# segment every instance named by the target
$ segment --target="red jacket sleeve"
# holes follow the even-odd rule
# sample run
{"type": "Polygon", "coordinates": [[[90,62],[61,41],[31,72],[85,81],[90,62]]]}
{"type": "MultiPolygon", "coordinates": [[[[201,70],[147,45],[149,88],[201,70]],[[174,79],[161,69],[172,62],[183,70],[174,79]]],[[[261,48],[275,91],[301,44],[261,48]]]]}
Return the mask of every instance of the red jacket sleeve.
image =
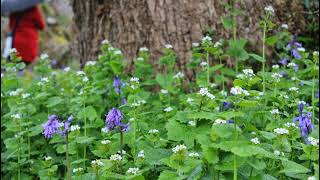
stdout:
{"type": "Polygon", "coordinates": [[[43,18],[42,13],[39,7],[37,6],[35,9],[34,17],[36,24],[37,28],[40,28],[38,29],[43,30],[45,27],[45,22],[43,18]]]}

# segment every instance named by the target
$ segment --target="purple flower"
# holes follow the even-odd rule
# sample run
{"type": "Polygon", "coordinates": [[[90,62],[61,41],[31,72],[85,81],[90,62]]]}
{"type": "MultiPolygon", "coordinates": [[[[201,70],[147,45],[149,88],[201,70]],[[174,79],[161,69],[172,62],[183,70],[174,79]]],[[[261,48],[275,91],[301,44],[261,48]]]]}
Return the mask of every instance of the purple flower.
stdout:
{"type": "Polygon", "coordinates": [[[299,69],[299,65],[297,64],[295,64],[293,68],[296,73],[299,69]]]}
{"type": "Polygon", "coordinates": [[[298,111],[300,115],[302,114],[304,107],[304,103],[300,102],[298,105],[298,111]]]}
{"type": "Polygon", "coordinates": [[[292,49],[291,52],[294,58],[297,59],[301,59],[302,57],[298,51],[296,50],[298,49],[292,49]]]}
{"type": "Polygon", "coordinates": [[[119,94],[120,94],[120,90],[121,86],[123,86],[124,85],[121,79],[117,76],[114,78],[113,85],[115,88],[116,93],[119,94]]]}
{"type": "Polygon", "coordinates": [[[23,69],[19,69],[18,72],[18,76],[21,77],[23,76],[23,69]]]}
{"type": "Polygon", "coordinates": [[[281,71],[280,73],[282,76],[283,77],[287,76],[287,73],[285,71],[281,71]]]}
{"type": "Polygon", "coordinates": [[[127,101],[125,97],[123,97],[122,96],[121,101],[123,105],[127,104],[127,101]]]}
{"type": "Polygon", "coordinates": [[[227,123],[232,124],[234,124],[234,120],[230,120],[232,119],[228,120],[227,119],[227,123]]]}
{"type": "Polygon", "coordinates": [[[299,116],[295,118],[294,118],[293,122],[297,122],[298,120],[299,124],[299,127],[301,132],[301,136],[305,139],[306,143],[308,143],[307,138],[308,134],[310,134],[314,129],[314,127],[311,120],[312,114],[312,112],[308,112],[307,114],[303,113],[299,116]]]}
{"type": "Polygon", "coordinates": [[[296,59],[300,59],[302,58],[300,54],[297,50],[297,48],[301,48],[302,46],[302,44],[298,42],[296,42],[297,37],[295,34],[292,38],[292,40],[287,44],[286,49],[291,51],[292,56],[296,59]]]}
{"type": "Polygon", "coordinates": [[[127,124],[121,124],[120,127],[122,132],[128,132],[130,129],[130,124],[129,123],[127,124]]]}
{"type": "Polygon", "coordinates": [[[228,102],[223,102],[222,104],[222,108],[220,109],[225,110],[227,110],[231,108],[232,108],[232,103],[228,102]]]}
{"type": "Polygon", "coordinates": [[[117,126],[121,128],[121,129],[126,128],[123,126],[125,125],[121,123],[121,121],[123,118],[123,116],[120,110],[116,108],[112,108],[109,112],[106,118],[106,127],[109,131],[115,129],[117,126]]]}
{"type": "Polygon", "coordinates": [[[288,62],[287,58],[283,58],[280,62],[283,66],[285,66],[289,63],[288,62]]]}
{"type": "Polygon", "coordinates": [[[64,130],[59,133],[64,137],[66,135],[70,128],[71,123],[73,119],[73,116],[72,115],[68,117],[67,121],[64,122],[64,130]]]}
{"type": "Polygon", "coordinates": [[[300,81],[302,82],[299,82],[299,86],[304,86],[304,82],[300,81]]]}
{"type": "Polygon", "coordinates": [[[43,133],[46,139],[47,138],[49,139],[52,138],[53,134],[58,133],[60,127],[60,123],[58,117],[55,115],[50,115],[47,122],[41,126],[44,128],[44,132],[43,133]]]}

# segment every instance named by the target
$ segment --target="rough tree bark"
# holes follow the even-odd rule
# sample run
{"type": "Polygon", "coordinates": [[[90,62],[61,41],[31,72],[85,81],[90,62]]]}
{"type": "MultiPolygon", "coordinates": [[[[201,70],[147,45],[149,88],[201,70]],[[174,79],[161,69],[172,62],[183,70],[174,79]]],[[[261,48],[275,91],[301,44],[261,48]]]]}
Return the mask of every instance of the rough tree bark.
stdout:
{"type": "MultiPolygon", "coordinates": [[[[226,13],[224,5],[228,0],[88,0],[70,0],[74,11],[74,19],[77,29],[77,38],[73,45],[74,52],[78,54],[82,64],[86,61],[96,59],[99,51],[99,47],[102,40],[108,39],[112,45],[122,50],[129,61],[128,65],[128,69],[132,69],[132,60],[137,54],[140,47],[148,47],[152,55],[151,59],[154,63],[162,53],[163,48],[165,44],[172,44],[179,57],[177,64],[180,69],[186,72],[186,65],[190,58],[190,50],[193,42],[198,42],[202,37],[205,30],[211,28],[217,32],[215,39],[216,41],[222,37],[229,38],[231,33],[224,31],[221,19],[226,13]]],[[[302,13],[303,8],[299,0],[241,0],[241,6],[246,15],[238,18],[238,28],[239,36],[247,38],[256,45],[252,48],[255,48],[260,40],[261,34],[259,24],[260,16],[265,6],[269,4],[273,5],[276,10],[275,21],[279,24],[284,23],[288,23],[290,28],[296,32],[303,30],[305,26],[302,13]]]]}

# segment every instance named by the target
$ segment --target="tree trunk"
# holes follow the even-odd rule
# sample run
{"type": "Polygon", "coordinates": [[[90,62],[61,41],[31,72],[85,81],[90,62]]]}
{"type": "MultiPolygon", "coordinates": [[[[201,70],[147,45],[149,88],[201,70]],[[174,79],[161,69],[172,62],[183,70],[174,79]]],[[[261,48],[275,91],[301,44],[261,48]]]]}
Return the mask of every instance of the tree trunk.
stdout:
{"type": "MultiPolygon", "coordinates": [[[[221,38],[230,38],[231,33],[224,29],[221,20],[227,13],[226,9],[224,5],[228,0],[88,0],[73,0],[71,1],[74,12],[74,19],[77,29],[77,38],[73,46],[74,51],[78,54],[82,64],[86,61],[96,59],[99,52],[99,48],[102,40],[108,39],[114,47],[120,48],[125,55],[128,61],[128,70],[132,69],[132,61],[136,56],[140,47],[147,47],[150,51],[153,64],[162,53],[163,48],[165,44],[172,44],[178,55],[177,67],[186,73],[186,65],[190,59],[190,50],[193,42],[199,42],[203,36],[204,32],[211,29],[216,32],[213,38],[215,41],[221,38]]],[[[296,32],[304,29],[304,20],[301,20],[303,10],[299,0],[241,0],[240,6],[246,15],[236,18],[239,25],[238,30],[238,36],[246,38],[254,44],[253,49],[260,51],[259,44],[261,40],[261,30],[259,26],[259,22],[265,6],[270,4],[274,6],[276,13],[275,20],[279,26],[282,23],[288,23],[290,28],[296,32]]]]}

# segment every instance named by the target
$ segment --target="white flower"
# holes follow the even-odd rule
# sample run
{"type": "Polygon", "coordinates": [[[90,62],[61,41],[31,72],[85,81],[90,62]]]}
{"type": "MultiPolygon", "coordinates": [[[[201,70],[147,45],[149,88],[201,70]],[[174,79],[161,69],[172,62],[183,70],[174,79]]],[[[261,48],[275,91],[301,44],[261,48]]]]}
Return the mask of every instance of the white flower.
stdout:
{"type": "Polygon", "coordinates": [[[52,157],[50,156],[45,156],[44,159],[46,161],[52,160],[52,157]]]}
{"type": "Polygon", "coordinates": [[[135,175],[139,172],[139,168],[129,168],[127,171],[128,174],[132,174],[135,175]]]}
{"type": "Polygon", "coordinates": [[[109,41],[106,39],[102,41],[102,44],[109,44],[109,41]]]}
{"type": "Polygon", "coordinates": [[[273,77],[275,82],[280,82],[280,80],[283,76],[281,74],[277,73],[273,73],[272,75],[272,79],[273,77]]]}
{"type": "Polygon", "coordinates": [[[245,75],[243,74],[239,74],[235,77],[238,79],[244,79],[245,77],[245,75]]]}
{"type": "Polygon", "coordinates": [[[252,131],[254,132],[251,132],[252,135],[256,135],[256,132],[252,131]]]}
{"type": "Polygon", "coordinates": [[[116,49],[112,47],[110,47],[109,46],[108,51],[114,51],[116,49]]]}
{"type": "Polygon", "coordinates": [[[172,77],[176,79],[177,79],[185,77],[183,76],[185,75],[181,72],[178,72],[177,74],[172,77]]]}
{"type": "Polygon", "coordinates": [[[14,114],[10,116],[12,117],[11,118],[17,119],[21,119],[21,115],[19,114],[14,114]]]}
{"type": "Polygon", "coordinates": [[[22,93],[22,98],[25,99],[31,96],[30,95],[29,93],[24,93],[23,95],[22,93]]]}
{"type": "Polygon", "coordinates": [[[159,91],[164,94],[168,94],[168,90],[162,89],[159,91]]]}
{"type": "Polygon", "coordinates": [[[287,129],[281,128],[277,128],[273,130],[275,131],[274,132],[281,135],[285,134],[289,134],[289,131],[287,129]]]}
{"type": "Polygon", "coordinates": [[[172,49],[174,47],[170,44],[166,44],[165,47],[167,49],[172,49]]]}
{"type": "Polygon", "coordinates": [[[215,124],[226,124],[228,122],[226,120],[218,119],[216,119],[214,123],[215,124]]]}
{"type": "Polygon", "coordinates": [[[220,47],[221,45],[222,47],[222,43],[219,41],[215,43],[214,46],[216,48],[220,47]]]}
{"type": "Polygon", "coordinates": [[[191,103],[195,100],[191,98],[187,98],[187,102],[190,103],[191,103]]]}
{"type": "Polygon", "coordinates": [[[281,28],[286,29],[288,29],[288,27],[289,29],[288,24],[283,24],[282,23],[281,28]]]}
{"type": "Polygon", "coordinates": [[[4,73],[1,73],[1,78],[5,77],[4,76],[4,73]]]}
{"type": "Polygon", "coordinates": [[[76,75],[77,74],[79,76],[86,75],[85,72],[81,71],[77,71],[76,75]]]}
{"type": "Polygon", "coordinates": [[[290,86],[289,91],[294,91],[296,92],[300,89],[296,87],[291,87],[290,86]]]}
{"type": "Polygon", "coordinates": [[[102,166],[105,164],[100,160],[96,159],[96,160],[91,161],[91,164],[94,166],[102,166]]]}
{"type": "Polygon", "coordinates": [[[312,146],[318,146],[319,144],[319,139],[316,139],[312,137],[308,137],[308,140],[312,146]]]}
{"type": "Polygon", "coordinates": [[[203,67],[208,65],[208,63],[206,62],[201,62],[200,65],[201,66],[203,67]]]}
{"type": "Polygon", "coordinates": [[[201,88],[199,92],[200,95],[202,96],[206,96],[211,99],[214,99],[216,97],[214,95],[209,92],[207,88],[201,88]]]}
{"type": "Polygon", "coordinates": [[[226,91],[222,91],[219,93],[223,96],[227,96],[227,92],[226,91]]]}
{"type": "Polygon", "coordinates": [[[177,145],[176,147],[172,148],[172,150],[175,154],[187,149],[187,147],[183,144],[181,145],[177,145]]]}
{"type": "Polygon", "coordinates": [[[145,158],[144,150],[143,150],[139,151],[139,152],[137,156],[139,158],[145,158]]]}
{"type": "Polygon", "coordinates": [[[172,107],[168,107],[163,110],[166,112],[170,112],[174,109],[172,107]]]}
{"type": "Polygon", "coordinates": [[[138,87],[134,85],[130,85],[130,88],[134,90],[138,88],[138,87]]]}
{"type": "Polygon", "coordinates": [[[139,48],[139,51],[142,52],[147,52],[148,50],[148,48],[146,47],[143,47],[139,48]]]}
{"type": "Polygon", "coordinates": [[[40,57],[41,60],[44,60],[49,58],[48,54],[44,53],[45,54],[41,54],[40,57]]]}
{"type": "Polygon", "coordinates": [[[256,138],[251,139],[250,141],[255,144],[260,144],[260,142],[259,138],[256,137],[256,138]]]}
{"type": "Polygon", "coordinates": [[[201,156],[196,152],[192,152],[187,155],[190,157],[197,158],[201,156]]]}
{"type": "Polygon", "coordinates": [[[196,126],[196,122],[194,121],[188,121],[188,125],[194,127],[196,126]]]}
{"type": "Polygon", "coordinates": [[[208,92],[207,97],[210,99],[215,99],[215,96],[213,94],[209,93],[208,92]]]}
{"type": "Polygon", "coordinates": [[[10,49],[10,54],[15,53],[17,53],[17,50],[15,48],[11,48],[13,49],[10,49]]]}
{"type": "Polygon", "coordinates": [[[252,78],[254,75],[255,77],[255,75],[252,69],[244,69],[243,72],[247,77],[252,78]]]}
{"type": "Polygon", "coordinates": [[[275,11],[274,10],[273,6],[269,5],[263,9],[265,10],[265,11],[269,13],[274,14],[275,11]]]}
{"type": "Polygon", "coordinates": [[[292,127],[296,128],[296,124],[294,123],[288,122],[283,125],[289,128],[292,127]]]}
{"type": "Polygon", "coordinates": [[[281,67],[278,65],[273,65],[272,68],[275,69],[279,69],[281,67]]]}
{"type": "Polygon", "coordinates": [[[86,66],[93,66],[98,62],[94,61],[87,61],[86,64],[86,66]]]}
{"type": "Polygon", "coordinates": [[[70,130],[71,131],[75,131],[80,130],[80,126],[78,125],[71,125],[70,130]]]}
{"type": "MultiPolygon", "coordinates": [[[[126,151],[124,150],[122,150],[122,155],[125,155],[126,153],[126,151]]],[[[116,152],[119,154],[121,154],[121,151],[116,152]]]]}
{"type": "Polygon", "coordinates": [[[110,158],[111,161],[121,161],[122,159],[121,155],[117,154],[113,154],[115,155],[111,155],[110,158]]]}
{"type": "Polygon", "coordinates": [[[83,168],[79,167],[81,168],[77,168],[73,169],[73,173],[77,173],[78,172],[83,171],[83,168]]]}
{"type": "Polygon", "coordinates": [[[310,176],[310,178],[309,176],[307,180],[316,180],[318,179],[314,176],[310,176]]]}
{"type": "Polygon", "coordinates": [[[291,62],[287,64],[287,67],[295,67],[297,65],[295,63],[291,62]]]}
{"type": "Polygon", "coordinates": [[[305,48],[301,47],[297,48],[297,50],[301,52],[305,52],[305,48]]]}
{"type": "Polygon", "coordinates": [[[263,92],[259,92],[258,94],[259,96],[263,96],[265,94],[263,92]]]}
{"type": "Polygon", "coordinates": [[[273,109],[269,112],[274,115],[276,114],[280,114],[279,110],[277,109],[273,109]]]}
{"type": "Polygon", "coordinates": [[[113,53],[116,55],[121,55],[122,54],[121,50],[117,50],[113,53]]]}
{"type": "Polygon", "coordinates": [[[156,129],[152,129],[147,132],[150,134],[158,134],[159,132],[160,131],[156,129]]]}
{"type": "Polygon", "coordinates": [[[84,82],[88,82],[89,80],[87,76],[84,76],[82,80],[84,82]]]}
{"type": "Polygon", "coordinates": [[[279,156],[280,155],[280,151],[276,150],[275,149],[274,154],[275,156],[279,156]]]}
{"type": "Polygon", "coordinates": [[[243,94],[247,96],[251,95],[250,94],[247,90],[243,90],[241,87],[237,86],[233,87],[232,87],[230,91],[231,94],[236,95],[243,95],[243,94]]]}
{"type": "Polygon", "coordinates": [[[101,132],[106,133],[110,132],[108,131],[110,130],[106,127],[102,128],[101,127],[101,132]]]}
{"type": "Polygon", "coordinates": [[[130,77],[130,82],[133,82],[138,84],[139,82],[139,78],[137,77],[132,77],[131,79],[130,77]]]}
{"type": "Polygon", "coordinates": [[[66,73],[67,72],[70,71],[70,67],[67,67],[63,69],[66,73]]]}
{"type": "Polygon", "coordinates": [[[314,51],[313,54],[313,56],[319,56],[319,51],[314,51]]]}
{"type": "Polygon", "coordinates": [[[192,43],[192,47],[199,47],[199,43],[192,43]]]}
{"type": "Polygon", "coordinates": [[[50,80],[46,77],[43,78],[42,77],[40,81],[43,82],[48,83],[49,81],[50,80]]]}
{"type": "Polygon", "coordinates": [[[144,58],[140,57],[139,57],[135,60],[140,61],[144,61],[144,58]]]}
{"type": "Polygon", "coordinates": [[[202,43],[208,42],[212,42],[212,38],[208,36],[206,36],[202,38],[202,43]]]}

